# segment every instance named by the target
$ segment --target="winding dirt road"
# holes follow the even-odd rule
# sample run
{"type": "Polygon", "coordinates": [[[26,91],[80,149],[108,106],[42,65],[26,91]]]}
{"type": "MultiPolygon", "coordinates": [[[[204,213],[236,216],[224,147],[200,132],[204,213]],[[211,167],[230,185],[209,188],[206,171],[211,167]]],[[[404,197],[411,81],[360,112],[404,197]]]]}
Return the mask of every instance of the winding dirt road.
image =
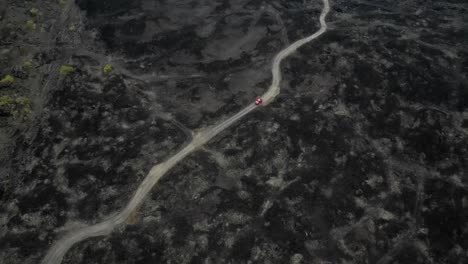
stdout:
{"type": "MultiPolygon", "coordinates": [[[[153,167],[145,178],[128,204],[122,211],[95,225],[87,226],[81,228],[70,232],[55,242],[49,250],[41,263],[44,264],[59,264],[68,250],[75,244],[88,238],[107,235],[111,233],[114,228],[125,223],[133,211],[141,205],[145,198],[154,186],[161,178],[168,171],[189,154],[205,144],[208,141],[237,121],[261,105],[256,105],[252,103],[234,115],[215,126],[204,129],[193,137],[192,141],[186,145],[183,149],[165,161],[153,167]]],[[[278,53],[275,57],[272,66],[272,82],[269,88],[262,96],[264,106],[268,105],[279,94],[282,75],[280,70],[281,62],[300,47],[323,34],[327,29],[325,19],[330,9],[329,4],[329,0],[322,0],[324,5],[320,17],[320,29],[312,35],[299,40],[289,46],[278,53]]]]}

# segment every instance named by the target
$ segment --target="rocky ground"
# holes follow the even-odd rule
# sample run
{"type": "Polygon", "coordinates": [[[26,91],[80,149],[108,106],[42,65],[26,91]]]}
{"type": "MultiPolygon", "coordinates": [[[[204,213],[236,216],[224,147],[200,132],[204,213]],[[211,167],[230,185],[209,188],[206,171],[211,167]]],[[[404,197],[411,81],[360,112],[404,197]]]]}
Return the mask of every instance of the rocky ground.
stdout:
{"type": "MultiPolygon", "coordinates": [[[[468,5],[463,1],[385,1],[331,1],[328,32],[290,57],[283,65],[284,81],[277,101],[251,114],[193,154],[165,176],[132,219],[109,236],[87,240],[70,249],[63,263],[417,263],[468,263],[468,5]]],[[[251,102],[269,86],[271,58],[290,42],[317,31],[322,1],[179,1],[105,1],[91,0],[47,1],[5,1],[0,4],[0,77],[11,75],[15,82],[0,83],[0,96],[10,96],[9,104],[0,104],[0,248],[1,263],[38,263],[55,239],[81,223],[96,223],[124,206],[151,166],[170,156],[190,140],[191,132],[224,119],[251,102]],[[111,72],[103,72],[104,65],[112,65],[111,72]],[[72,66],[72,72],[64,72],[62,66],[72,66]]]]}

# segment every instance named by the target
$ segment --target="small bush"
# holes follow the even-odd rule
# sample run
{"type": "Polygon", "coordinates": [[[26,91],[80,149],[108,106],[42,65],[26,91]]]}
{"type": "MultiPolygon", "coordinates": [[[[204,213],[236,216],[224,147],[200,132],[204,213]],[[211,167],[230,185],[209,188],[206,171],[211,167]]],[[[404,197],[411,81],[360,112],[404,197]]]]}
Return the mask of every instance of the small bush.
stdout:
{"type": "Polygon", "coordinates": [[[68,28],[69,31],[76,31],[76,27],[73,23],[72,25],[69,25],[68,28]]]}
{"type": "Polygon", "coordinates": [[[38,11],[40,10],[36,8],[32,8],[30,11],[30,15],[34,17],[38,16],[40,11],[38,11]]]}
{"type": "Polygon", "coordinates": [[[32,61],[30,60],[25,60],[23,63],[22,69],[23,67],[23,69],[28,71],[32,69],[33,67],[32,61]]]}
{"type": "Polygon", "coordinates": [[[0,86],[10,86],[14,84],[15,82],[15,81],[14,77],[10,75],[7,75],[3,77],[0,81],[0,86]]]}
{"type": "Polygon", "coordinates": [[[8,115],[13,117],[15,120],[22,121],[26,120],[29,116],[31,112],[31,103],[29,98],[25,97],[18,97],[14,99],[9,96],[5,95],[5,96],[0,97],[0,111],[8,115]]]}
{"type": "Polygon", "coordinates": [[[62,7],[64,7],[66,5],[67,1],[68,0],[58,0],[59,5],[62,7]]]}
{"type": "Polygon", "coordinates": [[[61,75],[64,76],[68,76],[72,74],[73,72],[74,74],[75,69],[71,66],[66,65],[62,65],[59,70],[61,75]]]}
{"type": "Polygon", "coordinates": [[[6,107],[6,106],[10,104],[11,100],[11,97],[9,96],[5,96],[7,95],[0,97],[0,109],[2,109],[6,107]]]}
{"type": "Polygon", "coordinates": [[[36,29],[36,23],[32,20],[28,20],[27,22],[26,20],[25,28],[26,30],[31,31],[35,31],[36,29]]]}
{"type": "Polygon", "coordinates": [[[103,68],[103,70],[102,68],[104,74],[110,74],[113,70],[113,66],[109,64],[106,64],[103,68]]]}

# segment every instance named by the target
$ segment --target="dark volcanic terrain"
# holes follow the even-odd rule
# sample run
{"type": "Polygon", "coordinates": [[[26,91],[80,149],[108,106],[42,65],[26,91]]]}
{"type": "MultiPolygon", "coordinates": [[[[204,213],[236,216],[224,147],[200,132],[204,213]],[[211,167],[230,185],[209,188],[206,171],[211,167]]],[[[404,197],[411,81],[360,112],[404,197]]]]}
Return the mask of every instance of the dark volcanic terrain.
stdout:
{"type": "MultiPolygon", "coordinates": [[[[88,239],[74,246],[66,255],[63,264],[161,263],[214,264],[270,263],[275,264],[337,263],[468,264],[468,3],[464,1],[330,0],[331,10],[327,18],[328,32],[284,60],[281,92],[274,102],[253,112],[182,161],[161,180],[126,225],[115,230],[110,236],[88,239]]],[[[38,264],[56,239],[83,224],[97,223],[123,208],[151,168],[181,149],[197,130],[220,122],[253,101],[267,89],[271,80],[270,66],[276,53],[297,39],[310,35],[318,29],[322,1],[275,0],[269,1],[229,0],[92,0],[26,1],[0,0],[0,79],[11,74],[15,83],[0,82],[0,264],[38,264]],[[73,66],[73,73],[59,73],[62,65],[73,66]],[[29,98],[5,103],[1,96],[29,98]],[[110,74],[102,71],[105,64],[113,65],[110,74]]]]}

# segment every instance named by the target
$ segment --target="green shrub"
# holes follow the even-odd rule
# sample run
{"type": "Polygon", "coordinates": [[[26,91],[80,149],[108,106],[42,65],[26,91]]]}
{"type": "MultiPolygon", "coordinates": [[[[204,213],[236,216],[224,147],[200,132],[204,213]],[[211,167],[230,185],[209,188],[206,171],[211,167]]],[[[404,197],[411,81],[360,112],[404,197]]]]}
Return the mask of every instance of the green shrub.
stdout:
{"type": "Polygon", "coordinates": [[[68,26],[68,30],[73,31],[77,30],[76,29],[76,26],[73,24],[72,24],[68,26]]]}
{"type": "Polygon", "coordinates": [[[23,68],[24,70],[28,70],[28,71],[32,69],[33,67],[32,61],[30,60],[25,60],[23,63],[22,69],[23,68]]]}
{"type": "Polygon", "coordinates": [[[0,81],[0,86],[10,86],[14,84],[15,82],[15,81],[14,77],[10,75],[7,75],[3,77],[0,81]]]}
{"type": "Polygon", "coordinates": [[[71,66],[66,65],[62,65],[59,70],[61,75],[66,76],[68,76],[72,74],[73,72],[74,74],[75,69],[71,66]]]}
{"type": "Polygon", "coordinates": [[[27,22],[26,20],[25,29],[29,31],[33,31],[36,30],[36,23],[32,20],[28,20],[27,22]]]}
{"type": "Polygon", "coordinates": [[[38,13],[40,12],[39,9],[35,8],[32,8],[30,11],[30,15],[34,17],[35,17],[40,14],[38,13]]]}
{"type": "Polygon", "coordinates": [[[22,108],[31,106],[30,105],[30,100],[29,98],[20,96],[15,99],[15,104],[21,107],[22,108]]]}
{"type": "Polygon", "coordinates": [[[108,74],[110,74],[113,70],[113,66],[109,64],[107,64],[103,67],[102,71],[103,69],[103,73],[108,74]]]}
{"type": "Polygon", "coordinates": [[[1,97],[0,98],[0,109],[3,109],[9,105],[11,101],[11,97],[6,95],[1,97]]]}
{"type": "Polygon", "coordinates": [[[5,95],[5,96],[0,97],[0,111],[5,113],[11,116],[16,120],[21,121],[23,121],[28,118],[31,112],[31,103],[29,98],[25,97],[18,97],[15,99],[13,99],[9,96],[5,95]]]}

